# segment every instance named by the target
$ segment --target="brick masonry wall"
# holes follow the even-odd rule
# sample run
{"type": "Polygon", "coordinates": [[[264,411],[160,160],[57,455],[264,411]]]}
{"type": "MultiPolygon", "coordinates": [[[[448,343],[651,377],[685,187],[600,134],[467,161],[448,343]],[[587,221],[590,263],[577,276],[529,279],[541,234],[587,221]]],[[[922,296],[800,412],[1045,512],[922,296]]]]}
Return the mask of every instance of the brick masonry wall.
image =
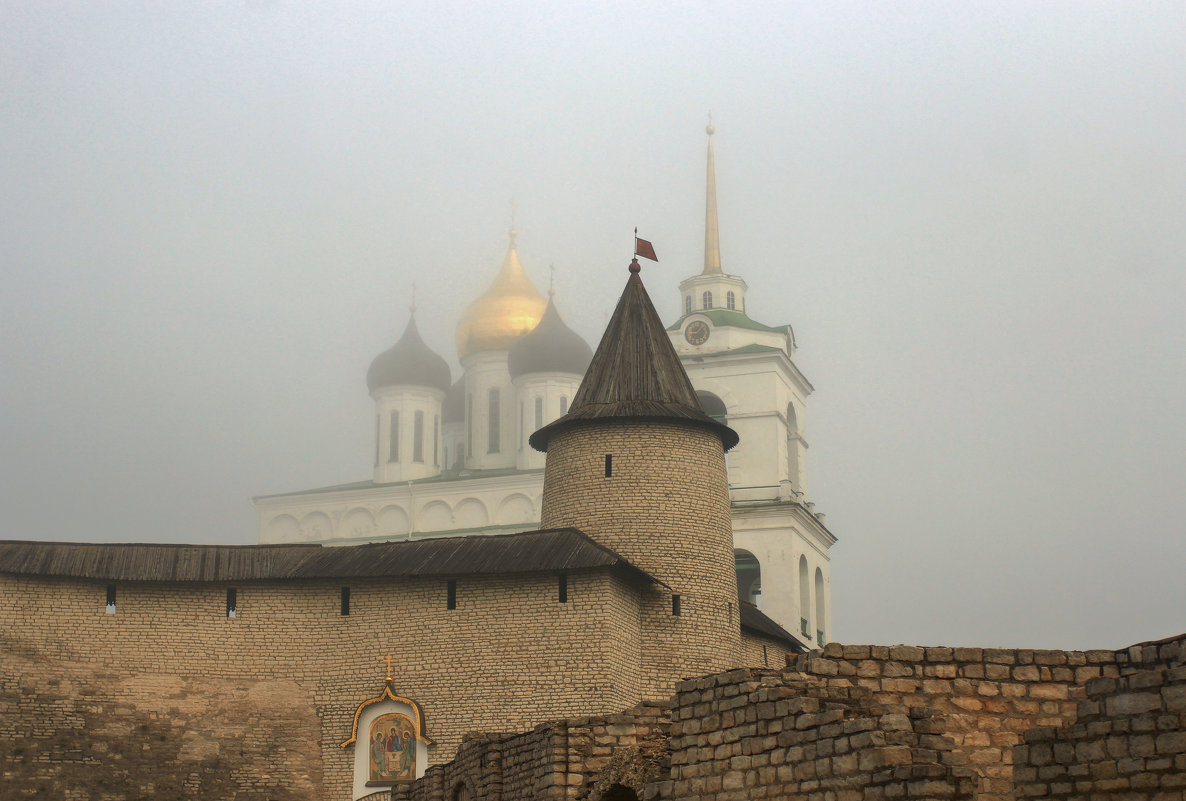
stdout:
{"type": "Polygon", "coordinates": [[[888,799],[971,799],[975,777],[945,734],[944,723],[929,710],[875,701],[875,694],[866,688],[840,685],[797,672],[741,669],[678,684],[670,736],[670,779],[651,784],[646,796],[674,801],[742,801],[771,798],[794,798],[809,801],[848,801],[888,799]]]}
{"type": "Polygon", "coordinates": [[[1078,704],[1077,719],[1067,725],[1038,727],[1025,733],[1025,743],[1014,748],[1013,755],[1017,798],[1106,799],[1156,798],[1160,801],[1182,801],[1186,796],[1186,636],[1165,641],[1138,645],[1117,653],[1120,676],[1091,679],[1086,686],[1086,699],[1078,704]]]}
{"type": "Polygon", "coordinates": [[[723,450],[719,439],[703,429],[665,422],[609,421],[558,432],[549,444],[543,491],[542,524],[544,528],[574,526],[670,586],[645,592],[642,603],[644,697],[659,700],[671,695],[671,677],[688,677],[735,667],[742,662],[730,506],[723,450]],[[671,594],[680,595],[681,615],[673,616],[671,594]],[[612,455],[612,476],[605,476],[605,455],[612,455]]]}
{"type": "Polygon", "coordinates": [[[455,763],[434,768],[425,779],[396,793],[397,801],[492,799],[597,800],[620,784],[647,801],[741,801],[751,799],[800,799],[804,801],[872,801],[1072,798],[1135,801],[1182,801],[1186,793],[1186,671],[1186,635],[1119,651],[1076,652],[834,645],[797,659],[804,671],[743,668],[678,683],[671,704],[646,706],[617,715],[549,723],[523,735],[467,738],[455,763]],[[1000,744],[1024,738],[1004,759],[1000,744]]]}
{"type": "Polygon", "coordinates": [[[978,776],[977,790],[980,801],[1002,801],[1013,797],[1012,752],[1026,730],[1040,726],[1058,726],[1074,721],[1088,681],[1101,676],[1116,676],[1120,671],[1113,651],[1066,652],[1049,650],[887,646],[853,646],[830,643],[822,650],[798,657],[796,668],[837,688],[857,687],[869,690],[876,702],[931,710],[945,720],[945,733],[978,776]]]}
{"type": "Polygon", "coordinates": [[[665,773],[670,711],[668,705],[644,703],[618,714],[577,718],[540,725],[528,733],[509,735],[474,735],[466,738],[453,761],[430,769],[419,781],[392,790],[391,801],[454,801],[479,798],[485,801],[519,801],[526,798],[553,801],[598,801],[617,784],[639,791],[665,773]]]}
{"type": "Polygon", "coordinates": [[[395,656],[396,689],[421,704],[434,745],[429,750],[429,764],[450,760],[467,731],[523,731],[545,720],[624,709],[640,701],[637,585],[608,570],[569,574],[569,603],[558,603],[556,575],[458,579],[457,610],[447,610],[445,580],[352,582],[350,616],[340,616],[340,582],[237,584],[237,618],[225,618],[225,585],[119,584],[116,615],[105,614],[105,583],[0,577],[0,631],[5,632],[0,737],[6,786],[47,787],[61,797],[103,799],[99,788],[117,786],[168,788],[175,797],[255,798],[257,789],[271,798],[348,799],[355,749],[339,747],[349,736],[356,707],[382,690],[385,654],[395,656]],[[200,786],[177,788],[178,767],[197,775],[200,786]]]}
{"type": "Polygon", "coordinates": [[[742,630],[741,636],[742,654],[742,666],[751,667],[783,668],[791,663],[798,656],[780,641],[769,638],[747,630],[742,630]]]}

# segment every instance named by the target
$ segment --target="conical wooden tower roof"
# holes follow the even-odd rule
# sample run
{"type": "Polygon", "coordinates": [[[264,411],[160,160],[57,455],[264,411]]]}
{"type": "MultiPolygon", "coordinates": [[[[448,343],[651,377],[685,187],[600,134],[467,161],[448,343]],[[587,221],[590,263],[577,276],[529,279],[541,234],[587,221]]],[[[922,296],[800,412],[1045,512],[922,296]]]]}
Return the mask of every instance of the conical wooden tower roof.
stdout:
{"type": "Polygon", "coordinates": [[[631,275],[567,414],[531,435],[529,442],[535,450],[546,451],[548,442],[556,432],[570,427],[612,420],[681,422],[710,430],[720,438],[726,451],[738,443],[738,435],[732,429],[714,420],[703,411],[685,370],[641,281],[636,260],[631,265],[631,275]]]}

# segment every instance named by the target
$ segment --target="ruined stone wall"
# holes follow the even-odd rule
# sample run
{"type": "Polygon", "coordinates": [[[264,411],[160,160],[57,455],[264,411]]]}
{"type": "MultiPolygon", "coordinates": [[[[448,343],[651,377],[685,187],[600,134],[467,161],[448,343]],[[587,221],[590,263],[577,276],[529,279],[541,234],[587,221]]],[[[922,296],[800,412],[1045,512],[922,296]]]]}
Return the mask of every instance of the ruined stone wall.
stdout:
{"type": "Polygon", "coordinates": [[[1013,748],[1014,772],[1017,798],[1094,799],[1158,798],[1162,801],[1180,801],[1186,797],[1186,636],[1136,646],[1116,653],[1120,676],[1091,679],[1086,686],[1086,699],[1079,703],[1077,718],[1068,725],[1039,727],[1026,732],[1023,744],[1013,748]]]}
{"type": "Polygon", "coordinates": [[[652,794],[667,801],[743,801],[770,798],[799,798],[809,801],[856,801],[860,799],[971,799],[975,778],[946,734],[943,721],[927,709],[877,702],[869,689],[832,683],[798,672],[742,669],[678,684],[670,737],[670,779],[654,784],[652,794]]]}
{"type": "Polygon", "coordinates": [[[667,767],[667,735],[671,710],[666,705],[642,704],[619,714],[578,718],[541,725],[529,732],[512,735],[468,735],[453,762],[433,767],[417,782],[392,789],[391,801],[454,801],[458,799],[482,799],[486,801],[521,801],[534,798],[543,801],[599,801],[617,786],[629,787],[640,794],[648,784],[665,778],[667,767]]]}
{"type": "Polygon", "coordinates": [[[556,575],[458,578],[456,610],[446,609],[446,580],[352,581],[349,616],[341,615],[339,582],[278,582],[237,585],[237,617],[225,617],[225,585],[119,584],[115,614],[105,614],[105,583],[0,576],[0,631],[5,632],[0,737],[4,771],[20,784],[68,788],[80,798],[102,786],[175,787],[178,761],[187,768],[186,754],[201,756],[194,765],[211,765],[210,776],[194,767],[207,790],[177,796],[248,798],[265,776],[269,797],[349,798],[355,749],[339,747],[349,737],[356,707],[382,690],[385,654],[394,656],[395,690],[421,704],[428,725],[430,764],[450,759],[467,731],[523,731],[545,720],[624,709],[640,701],[637,587],[614,572],[592,571],[568,574],[568,603],[558,603],[556,575]],[[285,755],[299,755],[300,769],[288,770],[285,755]],[[162,700],[151,699],[153,687],[162,687],[162,700]]]}
{"type": "Polygon", "coordinates": [[[489,786],[490,775],[499,776],[498,794],[468,798],[597,800],[617,784],[630,788],[646,801],[748,801],[752,799],[799,799],[803,801],[877,801],[1069,798],[1135,801],[1182,801],[1186,796],[1186,635],[1121,651],[1078,652],[834,645],[798,658],[795,667],[784,670],[742,668],[678,683],[669,709],[670,727],[666,726],[662,706],[605,717],[595,724],[574,720],[545,725],[526,735],[467,741],[457,764],[433,768],[432,789],[414,784],[399,801],[467,798],[447,793],[489,786]]]}
{"type": "Polygon", "coordinates": [[[573,526],[670,586],[650,589],[642,597],[644,697],[660,701],[670,696],[672,680],[736,667],[742,660],[731,512],[723,449],[719,438],[706,430],[668,422],[615,420],[558,431],[549,442],[542,503],[542,528],[573,526]],[[611,475],[606,476],[605,457],[612,457],[611,475]],[[679,614],[674,613],[672,595],[679,595],[679,614]]]}
{"type": "Polygon", "coordinates": [[[1111,651],[1066,652],[1050,650],[888,646],[849,646],[831,643],[822,650],[798,657],[796,668],[835,687],[860,687],[870,691],[875,702],[930,709],[945,720],[945,733],[978,776],[978,798],[984,801],[1001,801],[1013,797],[1012,748],[1022,741],[1022,733],[1034,727],[1063,725],[1076,719],[1078,702],[1085,697],[1085,684],[1093,678],[1119,675],[1116,654],[1111,651]]]}

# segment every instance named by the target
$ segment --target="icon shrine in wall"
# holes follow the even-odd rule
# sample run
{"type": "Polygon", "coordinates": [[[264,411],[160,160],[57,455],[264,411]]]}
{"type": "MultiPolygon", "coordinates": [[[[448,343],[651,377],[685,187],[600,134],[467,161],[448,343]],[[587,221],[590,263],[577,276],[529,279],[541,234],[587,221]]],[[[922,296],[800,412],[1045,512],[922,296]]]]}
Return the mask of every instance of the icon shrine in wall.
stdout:
{"type": "Polygon", "coordinates": [[[416,760],[415,756],[416,742],[415,729],[412,721],[408,717],[398,714],[384,714],[375,719],[370,728],[369,743],[370,747],[369,776],[370,783],[408,781],[416,779],[416,760]]]}

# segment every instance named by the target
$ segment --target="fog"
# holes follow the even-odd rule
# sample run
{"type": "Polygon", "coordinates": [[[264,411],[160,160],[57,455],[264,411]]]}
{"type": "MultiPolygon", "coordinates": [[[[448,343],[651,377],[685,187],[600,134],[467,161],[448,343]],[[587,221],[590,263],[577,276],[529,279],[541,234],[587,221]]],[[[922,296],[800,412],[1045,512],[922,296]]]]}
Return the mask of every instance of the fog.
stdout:
{"type": "Polygon", "coordinates": [[[714,115],[723,269],[747,279],[752,318],[795,326],[798,365],[815,385],[806,420],[810,495],[840,541],[832,550],[834,638],[852,642],[1111,648],[1186,631],[1181,478],[1186,474],[1186,47],[1186,11],[1181,3],[604,3],[57,3],[7,1],[0,11],[0,539],[254,543],[257,529],[249,497],[370,478],[373,420],[365,369],[404,329],[413,282],[423,337],[457,369],[453,326],[500,265],[514,201],[520,258],[541,289],[555,264],[556,303],[567,322],[594,345],[624,284],[635,225],[659,252],[642,276],[665,321],[678,315],[677,283],[702,266],[706,114],[714,115]]]}

